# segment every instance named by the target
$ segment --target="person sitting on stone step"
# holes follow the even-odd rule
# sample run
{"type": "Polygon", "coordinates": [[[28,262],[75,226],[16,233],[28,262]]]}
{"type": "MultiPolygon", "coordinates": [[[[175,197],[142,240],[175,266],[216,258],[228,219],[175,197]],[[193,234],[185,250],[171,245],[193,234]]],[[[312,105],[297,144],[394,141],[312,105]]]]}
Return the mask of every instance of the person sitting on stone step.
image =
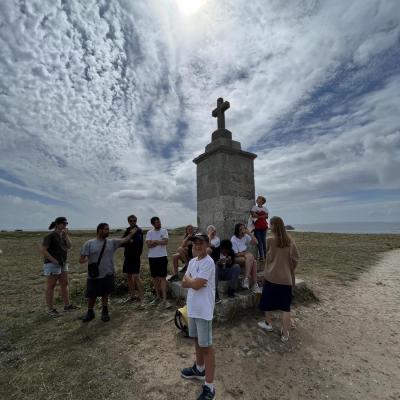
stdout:
{"type": "Polygon", "coordinates": [[[215,262],[217,259],[217,252],[219,248],[220,244],[220,239],[217,233],[215,226],[211,225],[210,224],[207,228],[207,234],[209,238],[209,248],[208,246],[207,252],[214,260],[215,262]]]}
{"type": "Polygon", "coordinates": [[[179,281],[179,276],[178,274],[179,270],[179,261],[182,261],[184,265],[184,268],[182,272],[184,272],[189,262],[193,257],[193,244],[190,238],[194,233],[194,227],[191,225],[187,225],[185,229],[185,233],[183,241],[180,247],[178,247],[177,252],[173,256],[173,274],[168,281],[179,281]]]}
{"type": "Polygon", "coordinates": [[[250,282],[252,283],[251,288],[253,292],[259,292],[261,291],[258,285],[257,280],[257,264],[256,260],[254,256],[247,248],[249,243],[257,244],[257,240],[255,236],[249,231],[243,223],[237,223],[235,226],[234,234],[231,239],[233,250],[235,254],[235,258],[237,263],[241,266],[245,268],[245,276],[242,283],[242,287],[245,289],[250,289],[250,282]]]}
{"type": "Polygon", "coordinates": [[[240,265],[235,262],[235,254],[232,248],[232,244],[229,239],[225,239],[221,241],[221,242],[215,253],[217,259],[216,264],[216,302],[220,302],[220,299],[218,289],[218,281],[229,281],[228,286],[228,298],[235,298],[235,291],[237,287],[240,271],[240,265]]]}

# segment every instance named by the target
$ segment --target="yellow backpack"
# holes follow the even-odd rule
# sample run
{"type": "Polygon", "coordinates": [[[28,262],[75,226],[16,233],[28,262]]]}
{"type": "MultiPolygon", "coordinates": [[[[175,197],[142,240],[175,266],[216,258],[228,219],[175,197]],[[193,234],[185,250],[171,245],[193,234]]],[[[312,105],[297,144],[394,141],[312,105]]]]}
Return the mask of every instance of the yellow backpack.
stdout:
{"type": "Polygon", "coordinates": [[[187,305],[183,306],[183,307],[176,310],[175,317],[174,321],[177,328],[183,332],[184,337],[189,337],[188,326],[188,316],[187,305]]]}

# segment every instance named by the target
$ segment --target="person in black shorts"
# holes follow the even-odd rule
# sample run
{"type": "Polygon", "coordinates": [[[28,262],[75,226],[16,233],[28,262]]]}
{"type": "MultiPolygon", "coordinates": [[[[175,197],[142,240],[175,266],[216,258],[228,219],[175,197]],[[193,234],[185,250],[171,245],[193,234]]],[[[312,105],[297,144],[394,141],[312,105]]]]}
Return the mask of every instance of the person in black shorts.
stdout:
{"type": "Polygon", "coordinates": [[[161,227],[161,220],[157,217],[152,217],[150,222],[154,228],[147,232],[146,239],[146,243],[148,247],[148,254],[150,271],[156,295],[155,299],[149,304],[156,305],[162,302],[163,307],[167,309],[172,305],[168,302],[166,297],[167,293],[167,284],[166,280],[168,261],[167,253],[168,235],[168,231],[161,227]]]}
{"type": "Polygon", "coordinates": [[[137,225],[137,217],[134,215],[130,215],[127,219],[130,226],[124,231],[123,238],[125,238],[132,230],[136,229],[135,233],[130,241],[123,245],[124,249],[124,258],[123,271],[127,276],[127,280],[130,296],[128,301],[135,301],[135,289],[138,293],[138,299],[141,305],[144,297],[144,289],[140,277],[140,270],[141,256],[143,248],[143,232],[137,225]]]}

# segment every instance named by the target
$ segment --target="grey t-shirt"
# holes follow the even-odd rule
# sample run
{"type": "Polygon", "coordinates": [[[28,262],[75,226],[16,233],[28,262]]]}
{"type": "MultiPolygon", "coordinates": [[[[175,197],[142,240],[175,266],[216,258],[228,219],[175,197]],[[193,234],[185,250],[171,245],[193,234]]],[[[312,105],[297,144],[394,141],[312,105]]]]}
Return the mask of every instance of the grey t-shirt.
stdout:
{"type": "MultiPolygon", "coordinates": [[[[91,278],[88,276],[89,279],[98,279],[103,278],[107,275],[111,275],[114,274],[114,253],[119,246],[121,239],[107,239],[106,246],[100,262],[99,269],[99,276],[96,278],[91,278]]],[[[104,241],[96,239],[91,239],[84,244],[81,250],[81,256],[88,256],[88,263],[97,263],[104,241]]]]}

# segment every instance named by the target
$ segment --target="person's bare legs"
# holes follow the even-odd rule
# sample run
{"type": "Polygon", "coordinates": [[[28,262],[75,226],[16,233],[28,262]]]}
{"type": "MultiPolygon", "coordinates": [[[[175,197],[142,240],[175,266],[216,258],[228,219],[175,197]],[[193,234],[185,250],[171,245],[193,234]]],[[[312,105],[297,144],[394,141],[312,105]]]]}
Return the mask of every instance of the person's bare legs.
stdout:
{"type": "Polygon", "coordinates": [[[289,330],[291,326],[291,312],[282,312],[282,327],[283,335],[287,337],[289,334],[289,330]]]}
{"type": "Polygon", "coordinates": [[[167,300],[167,289],[166,278],[161,277],[160,279],[159,277],[160,296],[164,302],[167,300]]]}
{"type": "Polygon", "coordinates": [[[247,252],[246,251],[245,258],[245,278],[251,279],[250,278],[254,277],[254,275],[252,269],[254,268],[254,264],[255,260],[253,255],[251,253],[247,252]]]}
{"type": "Polygon", "coordinates": [[[205,383],[211,384],[214,382],[215,366],[215,352],[213,346],[208,346],[210,347],[206,347],[202,348],[203,357],[204,361],[205,369],[205,383]]]}
{"type": "Polygon", "coordinates": [[[108,295],[104,295],[106,296],[102,296],[102,300],[100,301],[102,301],[102,305],[103,307],[107,307],[108,305],[108,295]]]}
{"type": "Polygon", "coordinates": [[[268,324],[272,325],[272,312],[268,311],[265,311],[264,314],[265,320],[268,324]]]}
{"type": "Polygon", "coordinates": [[[54,304],[54,291],[59,275],[49,275],[51,276],[47,276],[45,293],[46,303],[49,311],[53,310],[54,304]]]}
{"type": "Polygon", "coordinates": [[[144,290],[143,285],[141,281],[140,276],[139,274],[134,274],[132,275],[133,283],[134,287],[136,288],[138,292],[138,296],[141,302],[144,298],[144,290]]]}
{"type": "Polygon", "coordinates": [[[251,268],[251,272],[252,282],[253,285],[257,283],[257,262],[253,256],[253,263],[251,268]]]}
{"type": "Polygon", "coordinates": [[[70,304],[69,293],[69,287],[68,276],[68,272],[62,272],[60,276],[59,275],[59,280],[61,295],[62,298],[65,306],[67,306],[70,304]]]}
{"type": "Polygon", "coordinates": [[[88,309],[89,309],[93,310],[96,302],[96,297],[92,297],[94,298],[88,298],[88,309]]]}
{"type": "Polygon", "coordinates": [[[198,339],[196,338],[194,338],[195,346],[196,358],[196,362],[197,366],[203,366],[205,365],[204,356],[201,348],[198,343],[198,339]]]}
{"type": "Polygon", "coordinates": [[[127,278],[128,288],[130,295],[131,298],[133,298],[135,293],[135,284],[133,274],[127,274],[127,278]]]}
{"type": "Polygon", "coordinates": [[[179,253],[175,253],[173,256],[173,271],[174,275],[176,275],[178,274],[179,266],[179,261],[181,258],[180,254],[179,253]]]}

